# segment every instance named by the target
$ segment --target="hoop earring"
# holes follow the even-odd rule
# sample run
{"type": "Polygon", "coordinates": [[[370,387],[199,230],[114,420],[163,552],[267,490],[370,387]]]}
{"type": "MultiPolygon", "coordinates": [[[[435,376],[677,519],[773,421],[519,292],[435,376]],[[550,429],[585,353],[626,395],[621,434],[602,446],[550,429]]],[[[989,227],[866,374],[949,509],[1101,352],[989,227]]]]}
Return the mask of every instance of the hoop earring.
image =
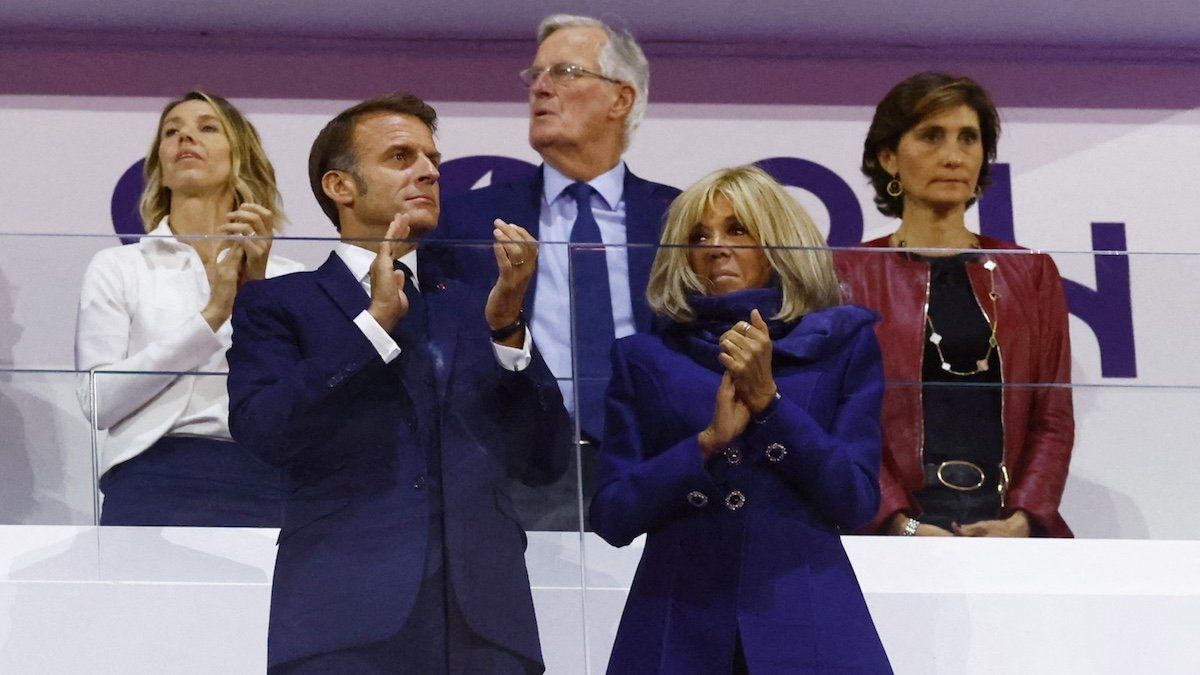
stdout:
{"type": "Polygon", "coordinates": [[[886,191],[888,195],[894,198],[899,197],[904,193],[903,185],[897,177],[894,177],[886,186],[886,191]]]}

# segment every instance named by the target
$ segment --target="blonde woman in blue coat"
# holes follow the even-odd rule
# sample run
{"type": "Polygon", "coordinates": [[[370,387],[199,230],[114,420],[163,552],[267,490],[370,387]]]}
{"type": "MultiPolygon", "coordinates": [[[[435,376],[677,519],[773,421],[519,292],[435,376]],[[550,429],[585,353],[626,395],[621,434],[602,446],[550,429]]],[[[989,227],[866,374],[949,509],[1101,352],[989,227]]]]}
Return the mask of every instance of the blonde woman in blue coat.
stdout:
{"type": "Polygon", "coordinates": [[[598,490],[590,508],[593,529],[612,545],[623,546],[646,533],[645,550],[631,588],[609,664],[609,673],[723,673],[890,672],[890,666],[838,535],[866,524],[879,509],[880,411],[884,383],[872,312],[843,304],[826,244],[802,207],[762,170],[748,166],[714,172],[684,192],[672,205],[647,290],[648,300],[662,321],[657,332],[626,337],[615,343],[598,490]]]}

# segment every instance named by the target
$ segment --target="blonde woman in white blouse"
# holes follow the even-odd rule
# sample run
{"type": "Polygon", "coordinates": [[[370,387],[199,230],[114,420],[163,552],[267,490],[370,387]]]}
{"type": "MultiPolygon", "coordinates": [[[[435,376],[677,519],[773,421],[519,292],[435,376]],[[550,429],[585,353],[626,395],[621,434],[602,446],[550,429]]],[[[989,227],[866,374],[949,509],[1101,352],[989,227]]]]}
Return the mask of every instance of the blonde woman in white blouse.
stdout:
{"type": "Polygon", "coordinates": [[[238,447],[228,433],[225,352],[231,343],[229,320],[237,290],[246,282],[301,270],[299,263],[270,254],[272,238],[282,219],[273,170],[253,126],[225,99],[195,90],[165,107],[145,162],[140,212],[148,233],[139,243],[100,251],[88,266],[81,294],[76,333],[76,367],[92,374],[82,377],[78,395],[85,415],[108,436],[102,443],[100,488],[104,494],[101,525],[279,526],[280,475],[238,447]]]}

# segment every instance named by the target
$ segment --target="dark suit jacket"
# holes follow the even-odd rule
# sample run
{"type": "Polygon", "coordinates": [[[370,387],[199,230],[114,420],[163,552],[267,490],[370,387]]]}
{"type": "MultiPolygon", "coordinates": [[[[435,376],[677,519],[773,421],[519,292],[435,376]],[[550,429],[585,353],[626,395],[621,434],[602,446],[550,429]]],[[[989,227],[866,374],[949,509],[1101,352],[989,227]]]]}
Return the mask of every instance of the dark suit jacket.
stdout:
{"type": "MultiPolygon", "coordinates": [[[[269,643],[270,665],[384,639],[396,634],[407,619],[423,577],[430,508],[425,451],[416,441],[420,420],[401,378],[413,349],[386,365],[353,321],[370,301],[339,257],[333,255],[317,270],[249,284],[238,293],[233,316],[233,345],[229,352],[230,428],[238,443],[285,472],[284,512],[272,594],[269,643]]],[[[508,476],[533,484],[553,481],[564,469],[569,426],[558,388],[539,355],[522,373],[508,372],[496,362],[483,316],[483,297],[459,284],[423,273],[422,290],[427,302],[438,399],[446,564],[456,600],[476,634],[528,658],[541,661],[528,577],[524,562],[525,537],[506,495],[496,487],[508,476]]]]}
{"type": "Polygon", "coordinates": [[[838,306],[806,315],[788,334],[774,341],[773,374],[782,398],[762,423],[752,423],[730,446],[738,451],[703,462],[696,436],[710,422],[722,373],[695,360],[669,335],[634,335],[615,342],[598,488],[590,510],[595,532],[617,547],[647,533],[645,548],[628,597],[609,663],[608,673],[729,673],[736,637],[740,636],[751,673],[888,673],[888,662],[838,534],[868,522],[878,509],[881,436],[879,418],[884,382],[879,347],[872,329],[874,314],[856,306],[838,306]],[[741,493],[742,505],[728,499],[735,490],[741,493]]]}
{"type": "MultiPolygon", "coordinates": [[[[529,178],[494,185],[447,199],[442,209],[439,227],[423,244],[444,275],[483,290],[490,289],[499,274],[491,244],[494,218],[499,218],[522,226],[536,238],[540,237],[539,222],[543,185],[543,166],[529,178]]],[[[652,314],[645,300],[645,291],[667,208],[679,192],[676,188],[644,180],[626,169],[623,195],[625,203],[631,300],[635,325],[639,332],[650,330],[652,314]]],[[[527,527],[532,529],[568,531],[579,529],[577,472],[574,464],[564,479],[545,489],[530,491],[517,486],[512,490],[518,510],[527,527]]],[[[581,456],[584,500],[590,499],[594,473],[594,458],[589,450],[581,456]]],[[[599,428],[602,415],[597,411],[586,411],[581,415],[586,436],[598,442],[599,428]]],[[[536,274],[524,307],[526,319],[533,320],[536,274]]]]}
{"type": "MultiPolygon", "coordinates": [[[[489,290],[499,274],[491,246],[478,246],[479,241],[492,242],[493,219],[500,218],[523,227],[535,238],[539,238],[539,219],[543,184],[542,171],[540,167],[530,179],[488,186],[449,200],[443,205],[439,226],[430,240],[448,245],[438,253],[438,260],[445,275],[484,290],[489,290]],[[451,246],[458,242],[476,242],[475,246],[451,246]]],[[[641,179],[626,169],[623,197],[625,202],[631,297],[635,324],[640,333],[650,329],[651,311],[643,298],[667,208],[680,191],[673,187],[641,179]]],[[[531,319],[537,277],[526,298],[525,315],[531,319]]]]}

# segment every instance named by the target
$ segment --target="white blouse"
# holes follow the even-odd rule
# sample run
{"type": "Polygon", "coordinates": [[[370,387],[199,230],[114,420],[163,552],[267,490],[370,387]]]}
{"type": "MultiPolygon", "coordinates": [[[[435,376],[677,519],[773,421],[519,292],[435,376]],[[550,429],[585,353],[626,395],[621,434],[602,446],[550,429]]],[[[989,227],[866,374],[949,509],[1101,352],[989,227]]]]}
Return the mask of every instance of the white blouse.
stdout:
{"type": "MultiPolygon", "coordinates": [[[[137,243],[103,250],[95,255],[85,273],[77,318],[75,357],[76,369],[91,372],[81,375],[77,394],[84,414],[98,428],[109,432],[101,450],[100,474],[142,452],[165,435],[198,436],[229,440],[225,353],[231,343],[231,328],[228,320],[214,333],[200,314],[210,297],[210,286],[200,257],[191,246],[175,239],[164,218],[155,229],[137,243]]],[[[302,271],[302,264],[273,254],[268,261],[267,277],[302,271]]]]}

